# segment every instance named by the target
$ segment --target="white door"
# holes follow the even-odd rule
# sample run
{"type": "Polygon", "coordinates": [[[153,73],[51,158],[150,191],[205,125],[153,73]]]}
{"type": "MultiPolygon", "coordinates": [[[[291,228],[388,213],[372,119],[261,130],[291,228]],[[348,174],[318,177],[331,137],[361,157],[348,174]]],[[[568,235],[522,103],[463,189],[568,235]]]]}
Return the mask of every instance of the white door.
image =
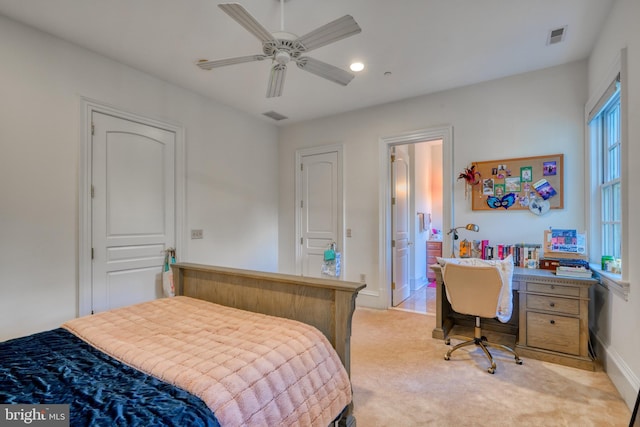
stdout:
{"type": "Polygon", "coordinates": [[[299,210],[298,245],[299,246],[297,268],[299,274],[311,277],[320,277],[325,251],[333,241],[338,245],[337,249],[341,252],[341,235],[340,231],[342,226],[341,215],[342,210],[341,189],[340,150],[334,149],[313,149],[298,154],[299,162],[298,178],[297,205],[299,210]]]}
{"type": "Polygon", "coordinates": [[[392,305],[396,306],[409,297],[410,293],[409,267],[410,255],[410,245],[409,184],[409,163],[407,158],[398,150],[398,154],[392,155],[392,163],[391,167],[392,173],[392,256],[392,305]]]}
{"type": "Polygon", "coordinates": [[[174,132],[97,112],[92,112],[93,133],[92,142],[92,243],[93,252],[92,273],[92,311],[97,312],[154,299],[163,295],[161,279],[165,248],[175,247],[175,146],[176,136],[174,132]]]}

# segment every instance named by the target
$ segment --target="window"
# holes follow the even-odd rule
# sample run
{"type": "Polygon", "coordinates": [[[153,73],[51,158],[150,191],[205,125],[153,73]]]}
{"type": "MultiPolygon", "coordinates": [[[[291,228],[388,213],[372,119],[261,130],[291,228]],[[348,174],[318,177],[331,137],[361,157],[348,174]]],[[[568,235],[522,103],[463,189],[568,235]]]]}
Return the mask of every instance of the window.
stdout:
{"type": "Polygon", "coordinates": [[[602,121],[602,133],[599,144],[602,155],[601,173],[602,179],[600,184],[601,210],[602,255],[611,255],[618,260],[621,256],[621,208],[620,175],[620,99],[618,90],[598,118],[602,121]]]}
{"type": "Polygon", "coordinates": [[[592,163],[592,211],[593,219],[591,234],[600,244],[592,249],[599,250],[599,254],[593,254],[595,258],[604,255],[609,255],[617,259],[622,258],[622,234],[621,161],[622,142],[621,137],[621,115],[620,80],[618,75],[592,109],[588,117],[592,163]]]}

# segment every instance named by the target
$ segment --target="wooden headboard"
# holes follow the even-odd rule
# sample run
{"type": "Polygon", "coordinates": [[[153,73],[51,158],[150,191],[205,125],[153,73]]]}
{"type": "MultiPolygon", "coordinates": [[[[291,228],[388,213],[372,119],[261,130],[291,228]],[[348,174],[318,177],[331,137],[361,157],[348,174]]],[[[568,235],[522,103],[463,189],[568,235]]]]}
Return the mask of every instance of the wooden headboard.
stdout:
{"type": "Polygon", "coordinates": [[[283,274],[262,272],[188,263],[177,263],[172,265],[176,295],[183,295],[249,311],[287,318],[310,324],[320,330],[328,339],[340,357],[348,373],[350,374],[350,348],[351,326],[356,296],[366,285],[361,283],[319,278],[314,278],[283,274]]]}

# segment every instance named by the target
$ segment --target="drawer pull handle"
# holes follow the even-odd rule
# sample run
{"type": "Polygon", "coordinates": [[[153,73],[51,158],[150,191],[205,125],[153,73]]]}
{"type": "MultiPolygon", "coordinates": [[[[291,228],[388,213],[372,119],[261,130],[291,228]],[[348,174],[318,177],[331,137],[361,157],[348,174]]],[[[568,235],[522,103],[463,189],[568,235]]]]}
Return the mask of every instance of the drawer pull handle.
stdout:
{"type": "Polygon", "coordinates": [[[555,324],[555,320],[550,320],[550,324],[553,324],[551,325],[555,324]]]}
{"type": "Polygon", "coordinates": [[[554,302],[550,302],[549,306],[551,307],[555,307],[555,303],[554,302]]]}

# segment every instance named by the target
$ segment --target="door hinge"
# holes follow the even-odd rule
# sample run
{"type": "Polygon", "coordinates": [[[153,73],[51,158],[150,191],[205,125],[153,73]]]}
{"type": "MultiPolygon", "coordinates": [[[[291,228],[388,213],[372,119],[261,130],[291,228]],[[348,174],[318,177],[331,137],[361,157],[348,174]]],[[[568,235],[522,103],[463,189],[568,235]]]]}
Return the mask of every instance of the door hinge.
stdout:
{"type": "Polygon", "coordinates": [[[91,258],[93,261],[94,257],[94,248],[91,248],[91,258]]]}
{"type": "Polygon", "coordinates": [[[91,194],[91,198],[94,198],[95,196],[95,189],[93,185],[92,184],[90,192],[91,194]]]}
{"type": "Polygon", "coordinates": [[[395,290],[396,289],[396,285],[395,282],[392,282],[391,286],[392,288],[392,290],[395,290]]]}
{"type": "Polygon", "coordinates": [[[300,166],[300,171],[303,171],[303,163],[301,163],[300,166]]]}
{"type": "Polygon", "coordinates": [[[300,245],[304,244],[303,243],[303,237],[301,237],[300,240],[300,245]]]}
{"type": "Polygon", "coordinates": [[[390,156],[391,162],[395,162],[395,158],[396,158],[395,154],[393,154],[390,156]]]}
{"type": "Polygon", "coordinates": [[[302,199],[300,202],[300,208],[303,208],[304,206],[304,202],[302,199]]]}
{"type": "Polygon", "coordinates": [[[91,134],[92,136],[95,135],[95,125],[92,121],[91,126],[91,134]]]}
{"type": "Polygon", "coordinates": [[[396,199],[397,198],[393,197],[391,199],[391,204],[394,205],[396,204],[396,199]]]}
{"type": "Polygon", "coordinates": [[[396,247],[396,243],[395,240],[392,240],[391,243],[391,247],[394,248],[396,247]]]}

